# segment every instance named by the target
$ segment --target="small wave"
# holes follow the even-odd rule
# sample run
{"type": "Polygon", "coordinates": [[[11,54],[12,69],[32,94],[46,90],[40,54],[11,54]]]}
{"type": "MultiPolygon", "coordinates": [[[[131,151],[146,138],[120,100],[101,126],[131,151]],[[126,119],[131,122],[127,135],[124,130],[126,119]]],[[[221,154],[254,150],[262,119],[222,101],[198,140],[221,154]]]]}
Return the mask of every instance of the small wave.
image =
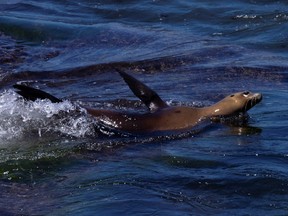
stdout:
{"type": "Polygon", "coordinates": [[[0,140],[7,140],[19,138],[22,138],[28,135],[36,135],[41,137],[47,133],[59,133],[66,135],[77,137],[80,137],[93,134],[94,130],[92,126],[92,120],[86,115],[85,111],[69,101],[65,101],[60,103],[52,103],[48,100],[38,100],[34,102],[28,102],[19,97],[13,90],[8,90],[0,93],[0,116],[1,120],[0,125],[0,140]]]}

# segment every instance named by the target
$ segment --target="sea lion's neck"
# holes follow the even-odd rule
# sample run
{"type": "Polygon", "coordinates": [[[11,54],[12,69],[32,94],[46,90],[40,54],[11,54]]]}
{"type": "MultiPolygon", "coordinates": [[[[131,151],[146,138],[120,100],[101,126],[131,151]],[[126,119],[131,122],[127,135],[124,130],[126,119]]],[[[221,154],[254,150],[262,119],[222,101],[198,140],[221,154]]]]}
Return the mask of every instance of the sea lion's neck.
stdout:
{"type": "Polygon", "coordinates": [[[221,101],[217,103],[207,107],[202,108],[203,114],[207,117],[226,116],[231,114],[231,113],[229,109],[227,111],[227,106],[226,108],[225,104],[222,104],[221,101]]]}

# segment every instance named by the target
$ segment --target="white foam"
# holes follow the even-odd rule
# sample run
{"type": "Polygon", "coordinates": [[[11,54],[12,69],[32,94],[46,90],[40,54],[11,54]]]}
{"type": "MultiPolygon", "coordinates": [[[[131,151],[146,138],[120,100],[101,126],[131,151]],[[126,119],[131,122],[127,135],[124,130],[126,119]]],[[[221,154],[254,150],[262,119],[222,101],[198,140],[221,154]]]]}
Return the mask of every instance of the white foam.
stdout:
{"type": "Polygon", "coordinates": [[[17,138],[21,138],[28,133],[32,133],[41,136],[48,132],[55,132],[67,135],[78,137],[94,134],[93,124],[93,120],[88,117],[83,109],[80,108],[68,101],[66,101],[59,103],[53,103],[48,100],[38,100],[34,102],[30,101],[24,101],[18,94],[11,90],[8,90],[0,93],[0,141],[17,138]]]}

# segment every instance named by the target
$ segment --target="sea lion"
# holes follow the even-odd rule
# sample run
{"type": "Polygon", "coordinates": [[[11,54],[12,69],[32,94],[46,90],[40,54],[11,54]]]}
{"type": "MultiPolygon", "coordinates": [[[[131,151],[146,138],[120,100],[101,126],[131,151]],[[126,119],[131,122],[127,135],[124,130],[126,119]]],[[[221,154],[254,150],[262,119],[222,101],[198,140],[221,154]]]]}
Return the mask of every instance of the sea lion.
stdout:
{"type": "MultiPolygon", "coordinates": [[[[101,123],[110,128],[121,131],[131,133],[140,133],[159,132],[191,130],[191,129],[204,120],[235,115],[241,113],[245,113],[262,100],[262,95],[259,93],[253,93],[246,91],[235,93],[228,96],[213,105],[201,108],[198,108],[186,106],[170,106],[160,98],[158,94],[143,83],[123,71],[118,71],[119,73],[135,95],[148,107],[149,112],[142,114],[123,112],[111,110],[95,109],[87,107],[84,107],[88,113],[97,119],[101,123]]],[[[30,100],[42,99],[46,98],[55,103],[63,101],[39,89],[35,89],[31,87],[17,84],[13,87],[17,89],[17,93],[30,100]]]]}

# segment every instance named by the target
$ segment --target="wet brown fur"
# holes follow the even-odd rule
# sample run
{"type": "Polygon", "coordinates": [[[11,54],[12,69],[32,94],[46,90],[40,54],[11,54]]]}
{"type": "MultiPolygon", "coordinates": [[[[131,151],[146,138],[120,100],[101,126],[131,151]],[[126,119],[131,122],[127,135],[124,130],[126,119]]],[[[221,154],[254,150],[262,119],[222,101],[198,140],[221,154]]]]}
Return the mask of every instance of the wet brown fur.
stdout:
{"type": "Polygon", "coordinates": [[[147,132],[164,131],[183,130],[192,128],[204,120],[221,116],[230,116],[241,112],[245,112],[261,101],[262,95],[258,93],[254,94],[249,92],[240,92],[228,96],[222,100],[215,104],[207,107],[199,108],[189,107],[185,106],[165,107],[154,112],[150,113],[140,114],[120,112],[116,111],[86,108],[88,113],[95,117],[100,121],[107,125],[117,129],[129,132],[147,132]],[[248,107],[248,103],[252,103],[248,107]]]}

